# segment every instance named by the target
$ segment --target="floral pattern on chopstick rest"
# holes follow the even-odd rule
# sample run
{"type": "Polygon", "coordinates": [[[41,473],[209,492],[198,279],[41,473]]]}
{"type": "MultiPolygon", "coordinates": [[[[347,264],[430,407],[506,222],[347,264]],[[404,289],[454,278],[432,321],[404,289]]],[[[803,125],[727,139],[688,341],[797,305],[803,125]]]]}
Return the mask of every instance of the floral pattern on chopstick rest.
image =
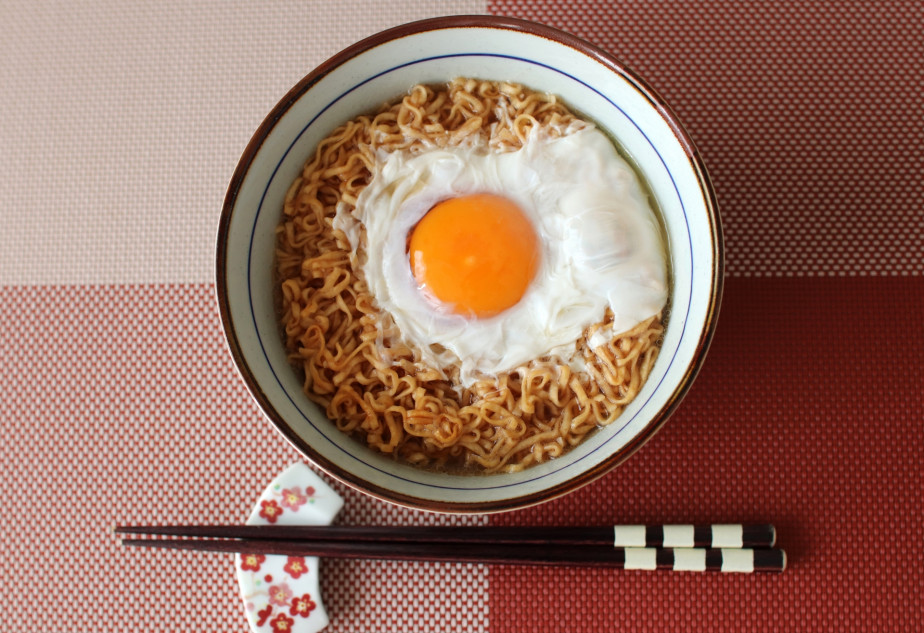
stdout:
{"type": "MultiPolygon", "coordinates": [[[[314,557],[281,556],[276,555],[238,554],[235,558],[236,573],[247,619],[253,633],[315,633],[327,626],[329,619],[320,598],[319,583],[319,559],[314,557]]],[[[316,473],[303,463],[296,463],[285,470],[263,492],[247,521],[248,525],[329,525],[343,506],[343,500],[316,473]]]]}

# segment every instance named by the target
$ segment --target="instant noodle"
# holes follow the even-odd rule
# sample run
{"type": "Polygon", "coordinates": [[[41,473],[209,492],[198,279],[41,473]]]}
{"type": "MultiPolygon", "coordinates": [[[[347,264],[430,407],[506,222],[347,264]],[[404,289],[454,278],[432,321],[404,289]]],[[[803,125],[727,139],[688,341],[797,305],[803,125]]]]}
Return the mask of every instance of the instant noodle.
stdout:
{"type": "MultiPolygon", "coordinates": [[[[644,384],[658,353],[667,287],[655,288],[643,318],[633,318],[627,327],[625,314],[604,304],[561,345],[559,341],[505,368],[506,350],[497,350],[500,370],[469,364],[465,350],[479,343],[480,334],[501,331],[493,320],[461,314],[457,305],[441,311],[439,298],[420,295],[434,307],[433,323],[452,318],[461,330],[476,331],[473,345],[454,347],[450,340],[414,336],[400,300],[386,310],[384,292],[374,293],[369,286],[386,288],[389,282],[368,279],[383,266],[366,229],[361,207],[390,157],[420,157],[437,150],[456,155],[513,154],[529,148],[536,138],[575,138],[589,127],[554,97],[511,84],[458,78],[445,87],[415,86],[402,101],[344,124],[323,140],[286,196],[283,220],[277,230],[277,275],[281,321],[290,361],[304,374],[304,390],[340,429],[377,450],[417,466],[473,472],[516,471],[561,455],[595,430],[615,420],[644,384]]],[[[391,239],[399,239],[409,280],[416,279],[406,247],[416,224],[392,232],[391,239]]],[[[378,183],[383,193],[395,188],[393,182],[378,183]]],[[[662,248],[655,259],[667,260],[662,248]]]]}

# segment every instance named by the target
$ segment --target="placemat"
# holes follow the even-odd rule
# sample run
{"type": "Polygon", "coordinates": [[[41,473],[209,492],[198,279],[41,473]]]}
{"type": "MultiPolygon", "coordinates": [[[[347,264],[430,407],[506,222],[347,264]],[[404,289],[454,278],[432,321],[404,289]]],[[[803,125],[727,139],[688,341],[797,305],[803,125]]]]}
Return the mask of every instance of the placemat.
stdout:
{"type": "Polygon", "coordinates": [[[781,577],[624,573],[585,570],[326,561],[322,573],[330,631],[497,632],[915,630],[924,619],[922,607],[924,410],[924,151],[924,7],[921,3],[547,2],[329,1],[269,3],[4,2],[0,10],[0,278],[0,457],[3,465],[0,549],[3,631],[247,631],[230,557],[126,551],[110,533],[117,522],[243,522],[262,488],[298,456],[262,417],[233,368],[218,322],[213,280],[214,235],[227,182],[250,135],[277,100],[313,66],[364,35],[411,20],[451,13],[493,13],[538,20],[582,36],[627,62],[672,103],[705,157],[716,188],[726,236],[727,276],[719,327],[702,373],[675,415],[639,453],[607,477],[559,500],[518,512],[466,518],[416,512],[381,503],[335,484],[347,501],[339,520],[351,524],[775,522],[791,566],[781,577]]]}

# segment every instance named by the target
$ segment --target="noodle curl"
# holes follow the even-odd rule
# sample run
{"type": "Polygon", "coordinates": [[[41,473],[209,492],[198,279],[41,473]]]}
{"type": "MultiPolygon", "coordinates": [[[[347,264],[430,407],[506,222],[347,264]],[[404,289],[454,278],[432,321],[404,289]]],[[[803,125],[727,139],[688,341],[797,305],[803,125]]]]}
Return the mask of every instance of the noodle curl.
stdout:
{"type": "Polygon", "coordinates": [[[554,134],[576,119],[554,96],[533,92],[518,85],[461,78],[442,88],[417,85],[400,102],[342,125],[321,143],[285,196],[283,220],[277,228],[276,270],[278,306],[289,361],[303,372],[305,393],[323,408],[337,427],[378,451],[416,466],[486,473],[517,471],[559,456],[597,429],[614,421],[641,389],[656,359],[664,327],[658,314],[592,348],[613,317],[607,313],[574,344],[585,369],[576,371],[556,357],[544,357],[466,388],[453,383],[459,367],[428,367],[402,339],[389,315],[378,308],[361,272],[351,264],[351,247],[345,235],[332,226],[337,208],[351,210],[371,177],[377,154],[402,150],[414,153],[430,148],[458,145],[481,140],[496,152],[519,150],[532,129],[540,127],[554,134]]]}

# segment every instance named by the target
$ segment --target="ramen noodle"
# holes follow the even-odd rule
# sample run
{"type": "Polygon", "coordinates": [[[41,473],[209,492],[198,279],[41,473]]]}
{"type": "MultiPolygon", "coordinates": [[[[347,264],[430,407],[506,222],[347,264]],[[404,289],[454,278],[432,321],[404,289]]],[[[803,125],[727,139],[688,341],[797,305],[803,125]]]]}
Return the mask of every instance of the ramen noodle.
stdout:
{"type": "Polygon", "coordinates": [[[367,260],[363,239],[348,235],[334,217],[351,212],[384,158],[398,151],[410,156],[435,148],[483,146],[493,153],[517,152],[537,129],[554,138],[581,128],[581,122],[555,96],[537,93],[518,85],[459,78],[442,87],[415,86],[401,101],[342,125],[320,143],[285,197],[284,216],[277,230],[276,276],[279,312],[289,361],[303,374],[305,394],[324,409],[337,428],[382,453],[412,465],[463,472],[488,473],[518,471],[561,455],[598,429],[611,423],[638,394],[656,359],[663,330],[660,310],[623,332],[612,332],[613,312],[606,308],[573,344],[569,358],[550,352],[498,373],[464,380],[458,363],[444,360],[452,355],[438,345],[432,346],[442,361],[435,363],[431,351],[404,339],[391,313],[382,309],[362,270],[367,260]]]}

